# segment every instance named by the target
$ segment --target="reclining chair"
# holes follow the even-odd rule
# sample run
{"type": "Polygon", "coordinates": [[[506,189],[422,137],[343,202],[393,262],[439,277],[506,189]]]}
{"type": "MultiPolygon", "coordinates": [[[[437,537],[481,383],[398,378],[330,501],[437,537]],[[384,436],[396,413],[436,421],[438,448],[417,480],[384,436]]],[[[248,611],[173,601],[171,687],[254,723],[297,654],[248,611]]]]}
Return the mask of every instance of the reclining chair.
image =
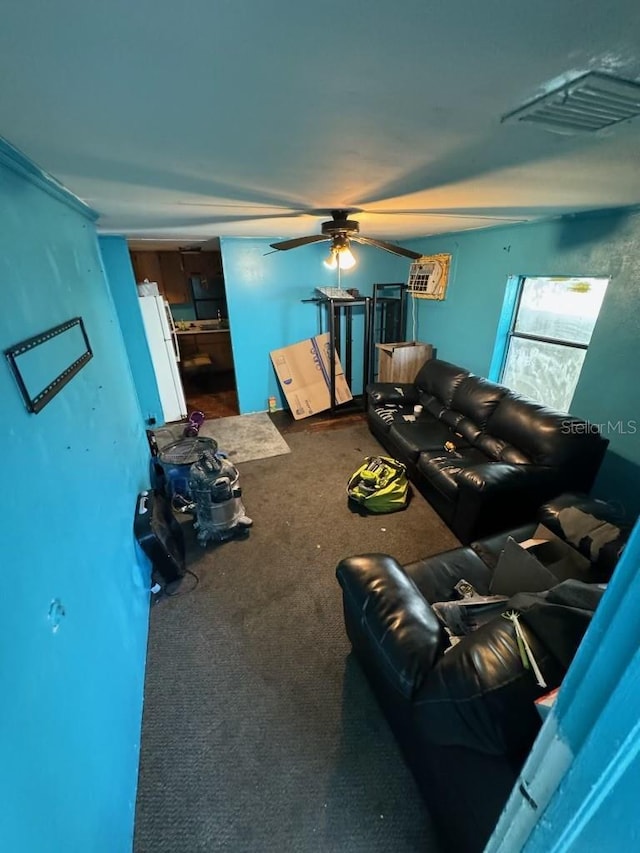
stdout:
{"type": "Polygon", "coordinates": [[[354,651],[393,730],[449,851],[482,851],[542,724],[534,703],[541,695],[560,685],[608,580],[631,529],[620,522],[620,514],[607,503],[568,493],[542,507],[537,518],[553,535],[587,559],[578,579],[565,578],[551,590],[536,594],[521,593],[510,599],[496,616],[450,648],[447,632],[430,605],[458,597],[454,586],[463,578],[482,596],[490,593],[493,576],[509,536],[520,542],[533,536],[537,522],[404,566],[383,553],[348,557],[337,566],[337,578],[342,588],[346,629],[354,651]],[[524,668],[513,622],[500,615],[511,608],[519,612],[524,633],[547,684],[539,686],[531,669],[524,668]]]}

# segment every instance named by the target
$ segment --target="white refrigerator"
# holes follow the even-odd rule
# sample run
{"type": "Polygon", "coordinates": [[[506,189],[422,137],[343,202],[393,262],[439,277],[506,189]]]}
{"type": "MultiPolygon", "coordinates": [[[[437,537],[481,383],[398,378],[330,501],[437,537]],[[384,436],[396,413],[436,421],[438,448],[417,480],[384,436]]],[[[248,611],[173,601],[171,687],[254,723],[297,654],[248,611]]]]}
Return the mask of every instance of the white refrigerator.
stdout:
{"type": "Polygon", "coordinates": [[[185,398],[178,366],[180,355],[175,327],[169,305],[162,296],[139,296],[139,304],[155,373],[165,422],[177,421],[186,417],[187,411],[185,398]]]}

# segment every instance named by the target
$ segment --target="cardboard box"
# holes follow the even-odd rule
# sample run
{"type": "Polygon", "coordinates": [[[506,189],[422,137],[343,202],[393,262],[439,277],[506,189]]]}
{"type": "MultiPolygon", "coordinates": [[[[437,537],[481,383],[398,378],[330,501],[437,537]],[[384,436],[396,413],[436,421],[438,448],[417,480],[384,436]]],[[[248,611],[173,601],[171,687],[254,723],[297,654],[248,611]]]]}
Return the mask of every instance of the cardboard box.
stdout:
{"type": "Polygon", "coordinates": [[[587,575],[591,568],[590,562],[582,554],[543,525],[539,524],[531,540],[520,544],[529,550],[560,582],[568,578],[574,578],[587,575]]]}
{"type": "MultiPolygon", "coordinates": [[[[301,419],[326,410],[331,407],[330,392],[329,332],[270,352],[271,360],[294,418],[301,419]]],[[[340,362],[334,349],[335,367],[335,401],[337,406],[353,399],[340,362]]]]}
{"type": "Polygon", "coordinates": [[[522,542],[517,542],[509,537],[495,567],[489,590],[494,594],[512,596],[520,592],[539,592],[550,589],[568,578],[580,578],[586,576],[590,569],[590,562],[568,544],[543,525],[538,525],[532,538],[522,542]]]}

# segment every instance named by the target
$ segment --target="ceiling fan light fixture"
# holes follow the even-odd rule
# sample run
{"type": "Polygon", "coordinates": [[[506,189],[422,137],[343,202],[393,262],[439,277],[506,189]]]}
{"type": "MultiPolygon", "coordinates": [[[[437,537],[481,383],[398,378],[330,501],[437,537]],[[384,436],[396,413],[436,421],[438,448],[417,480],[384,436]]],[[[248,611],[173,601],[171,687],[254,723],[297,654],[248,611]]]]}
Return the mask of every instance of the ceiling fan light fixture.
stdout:
{"type": "Polygon", "coordinates": [[[344,234],[336,234],[332,240],[329,257],[324,261],[324,265],[329,269],[334,270],[338,268],[341,270],[347,270],[351,269],[356,265],[357,261],[350,248],[350,242],[348,237],[344,234]]]}
{"type": "Polygon", "coordinates": [[[347,219],[348,211],[343,209],[331,210],[332,220],[323,222],[321,228],[322,233],[318,235],[312,235],[275,242],[270,244],[271,249],[285,251],[318,242],[331,241],[331,254],[326,264],[329,268],[350,269],[356,265],[356,260],[350,249],[350,238],[359,243],[382,249],[393,254],[414,260],[421,257],[420,253],[386,241],[361,235],[359,221],[347,219]]]}
{"type": "Polygon", "coordinates": [[[335,270],[338,266],[337,255],[336,250],[331,246],[330,252],[327,258],[323,262],[325,267],[331,270],[335,270]]]}
{"type": "Polygon", "coordinates": [[[347,246],[338,250],[338,263],[341,270],[348,270],[353,268],[356,264],[356,259],[348,246],[347,246]]]}

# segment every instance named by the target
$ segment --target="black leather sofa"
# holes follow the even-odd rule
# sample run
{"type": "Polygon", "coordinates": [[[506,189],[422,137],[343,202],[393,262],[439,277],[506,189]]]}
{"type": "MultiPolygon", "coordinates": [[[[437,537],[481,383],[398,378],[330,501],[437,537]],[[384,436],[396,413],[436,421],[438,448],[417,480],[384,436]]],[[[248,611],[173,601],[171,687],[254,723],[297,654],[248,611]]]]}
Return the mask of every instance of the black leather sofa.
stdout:
{"type": "Polygon", "coordinates": [[[533,701],[561,683],[603,590],[598,584],[610,577],[629,532],[612,506],[583,496],[567,494],[541,507],[538,518],[552,533],[567,542],[567,513],[578,511],[587,522],[574,527],[570,546],[590,560],[579,581],[567,580],[542,595],[517,594],[500,611],[517,608],[528,641],[547,682],[547,688],[539,687],[531,671],[523,668],[513,624],[499,614],[445,652],[449,641],[430,604],[455,598],[454,585],[463,577],[481,594],[488,594],[493,572],[508,535],[520,542],[532,536],[536,522],[475,543],[401,567],[390,555],[376,554],[361,555],[342,560],[335,571],[342,589],[346,629],[355,654],[398,741],[439,830],[446,850],[470,853],[483,850],[542,723],[533,701]],[[603,524],[612,524],[603,536],[603,524]]]}
{"type": "Polygon", "coordinates": [[[413,383],[372,383],[367,388],[367,419],[371,431],[392,456],[406,464],[409,477],[461,541],[465,542],[520,523],[532,517],[543,502],[565,491],[589,492],[608,444],[595,427],[569,414],[558,413],[446,361],[431,359],[424,364],[413,383]],[[422,405],[423,411],[412,422],[413,409],[416,404],[422,405]]]}

